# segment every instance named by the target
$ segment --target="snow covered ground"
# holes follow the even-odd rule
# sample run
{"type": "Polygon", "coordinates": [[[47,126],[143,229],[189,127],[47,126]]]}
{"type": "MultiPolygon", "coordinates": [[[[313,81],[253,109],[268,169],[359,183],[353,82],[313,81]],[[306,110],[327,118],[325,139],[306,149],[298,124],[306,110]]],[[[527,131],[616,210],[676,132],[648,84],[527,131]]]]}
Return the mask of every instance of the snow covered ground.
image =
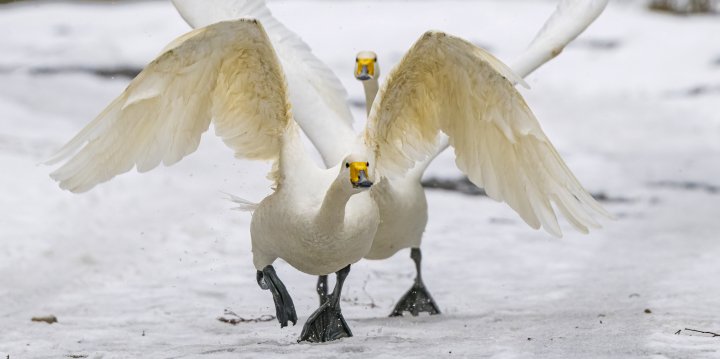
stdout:
{"type": "MultiPolygon", "coordinates": [[[[316,307],[315,279],[279,262],[276,267],[294,298],[301,321],[296,326],[280,330],[276,321],[231,325],[218,321],[226,308],[248,320],[275,313],[270,293],[257,288],[250,250],[248,214],[231,211],[222,191],[260,200],[269,191],[265,164],[234,160],[229,150],[209,134],[198,151],[177,165],[144,174],[126,174],[81,196],[63,192],[48,177],[50,168],[38,165],[122,91],[129,79],[112,71],[138,68],[151,59],[167,42],[188,29],[168,2],[48,3],[0,6],[0,229],[0,358],[86,357],[91,358],[204,358],[269,357],[291,354],[295,357],[469,357],[524,358],[593,357],[720,358],[720,339],[685,329],[720,332],[720,47],[718,16],[677,17],[647,12],[639,2],[612,3],[598,21],[563,54],[528,78],[533,90],[522,90],[550,137],[587,189],[608,199],[603,204],[618,218],[587,236],[568,231],[562,240],[528,228],[509,208],[485,198],[429,189],[430,219],[424,242],[425,281],[444,312],[440,317],[386,318],[395,302],[411,284],[415,269],[405,250],[388,261],[362,261],[353,267],[343,294],[343,309],[356,337],[319,345],[295,343],[305,320],[316,307]],[[31,323],[32,316],[57,315],[57,324],[31,323]]],[[[270,7],[281,20],[304,37],[342,79],[356,104],[362,100],[361,89],[350,73],[356,51],[374,48],[386,73],[418,36],[430,28],[445,30],[484,46],[511,64],[554,8],[554,1],[495,1],[351,2],[305,1],[272,2],[270,7]]],[[[427,175],[442,178],[459,177],[448,152],[434,164],[427,175]]],[[[355,106],[359,120],[364,107],[355,106]]]]}

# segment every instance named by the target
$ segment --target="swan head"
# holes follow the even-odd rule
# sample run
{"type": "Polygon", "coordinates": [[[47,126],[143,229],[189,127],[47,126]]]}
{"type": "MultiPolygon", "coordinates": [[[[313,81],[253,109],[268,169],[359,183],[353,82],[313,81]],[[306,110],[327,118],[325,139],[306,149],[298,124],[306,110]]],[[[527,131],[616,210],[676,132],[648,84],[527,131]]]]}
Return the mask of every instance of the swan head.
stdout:
{"type": "Polygon", "coordinates": [[[379,66],[377,62],[377,56],[374,52],[370,51],[362,51],[357,54],[356,58],[355,75],[356,79],[363,81],[371,80],[375,79],[376,80],[379,78],[380,72],[379,66]]]}
{"type": "Polygon", "coordinates": [[[341,165],[340,172],[340,178],[348,178],[350,184],[354,190],[360,190],[360,191],[369,189],[374,184],[370,179],[369,169],[370,163],[366,156],[362,156],[353,154],[345,158],[341,165]]]}

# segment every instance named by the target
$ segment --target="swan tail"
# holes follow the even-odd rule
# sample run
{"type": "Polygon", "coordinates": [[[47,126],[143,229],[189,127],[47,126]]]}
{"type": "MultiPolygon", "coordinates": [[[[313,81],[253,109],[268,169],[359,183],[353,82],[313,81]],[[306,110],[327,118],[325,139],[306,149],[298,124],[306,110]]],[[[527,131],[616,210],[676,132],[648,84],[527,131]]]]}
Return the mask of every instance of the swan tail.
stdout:
{"type": "Polygon", "coordinates": [[[245,199],[239,197],[228,193],[223,193],[229,197],[227,199],[234,203],[238,205],[232,209],[243,212],[252,212],[256,210],[260,203],[256,203],[249,200],[245,199]]]}

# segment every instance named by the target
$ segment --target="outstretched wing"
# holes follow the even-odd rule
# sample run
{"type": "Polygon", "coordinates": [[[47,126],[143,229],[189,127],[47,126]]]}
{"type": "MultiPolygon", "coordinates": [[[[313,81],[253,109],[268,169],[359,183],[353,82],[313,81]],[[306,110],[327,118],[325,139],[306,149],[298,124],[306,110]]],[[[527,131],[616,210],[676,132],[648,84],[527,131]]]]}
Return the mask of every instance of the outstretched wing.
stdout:
{"type": "Polygon", "coordinates": [[[197,149],[201,136],[213,121],[216,133],[239,157],[268,160],[276,159],[280,151],[282,138],[291,116],[286,94],[285,80],[273,50],[261,25],[256,20],[240,20],[219,23],[193,31],[176,40],[132,81],[123,93],[55,155],[47,164],[68,160],[50,175],[60,183],[60,187],[75,192],[83,192],[135,167],[141,172],[151,170],[160,164],[171,165],[197,149]]]}
{"type": "Polygon", "coordinates": [[[353,143],[355,138],[352,128],[352,115],[347,103],[347,92],[330,68],[317,58],[307,44],[296,34],[287,28],[274,18],[263,0],[171,0],[179,12],[190,26],[197,28],[217,22],[247,17],[256,18],[262,23],[280,60],[288,82],[289,97],[293,107],[293,115],[320,153],[328,166],[334,166],[348,152],[347,143],[353,143]],[[333,138],[328,138],[327,133],[334,133],[333,138]]]}
{"type": "Polygon", "coordinates": [[[415,44],[389,76],[372,109],[365,135],[366,144],[375,151],[376,169],[380,175],[394,176],[402,173],[434,152],[436,138],[442,132],[448,136],[450,145],[455,149],[457,166],[477,185],[483,187],[491,198],[508,203],[533,228],[543,227],[552,234],[562,235],[551,202],[582,233],[598,225],[591,213],[607,214],[583,188],[567,167],[542,130],[538,122],[512,83],[523,81],[492,55],[464,40],[438,32],[428,32],[415,44]]]}
{"type": "Polygon", "coordinates": [[[556,9],[521,56],[517,60],[512,67],[515,73],[521,77],[525,77],[543,64],[561,53],[565,46],[586,29],[604,10],[609,0],[560,0],[556,9]]]}

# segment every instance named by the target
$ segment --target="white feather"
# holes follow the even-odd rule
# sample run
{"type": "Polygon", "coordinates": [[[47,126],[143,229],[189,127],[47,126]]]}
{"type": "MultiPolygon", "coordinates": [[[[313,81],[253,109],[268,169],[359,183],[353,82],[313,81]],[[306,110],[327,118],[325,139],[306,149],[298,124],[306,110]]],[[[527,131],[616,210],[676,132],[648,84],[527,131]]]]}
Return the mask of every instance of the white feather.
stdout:
{"type": "Polygon", "coordinates": [[[327,167],[335,166],[351,149],[355,135],[352,129],[352,117],[347,102],[347,93],[339,80],[329,68],[313,54],[310,48],[298,35],[291,31],[273,17],[263,0],[214,0],[211,5],[206,0],[171,0],[182,17],[194,28],[205,26],[221,21],[232,20],[244,17],[256,18],[262,23],[280,60],[288,82],[289,97],[293,108],[293,115],[320,153],[327,167]],[[333,132],[333,136],[326,135],[333,132]]]}
{"type": "Polygon", "coordinates": [[[249,200],[239,197],[229,193],[223,193],[227,195],[229,200],[239,206],[232,209],[244,212],[251,212],[255,211],[258,207],[260,203],[253,202],[249,200]]]}
{"type": "Polygon", "coordinates": [[[476,185],[484,187],[491,198],[506,202],[533,228],[542,227],[551,234],[561,234],[551,202],[556,202],[562,212],[581,232],[597,225],[590,213],[609,216],[582,187],[561,159],[525,102],[512,84],[519,78],[508,68],[490,54],[466,41],[443,33],[430,31],[420,38],[386,80],[372,109],[365,135],[367,146],[375,149],[377,172],[392,179],[401,177],[418,161],[423,161],[434,153],[437,136],[441,131],[449,137],[449,144],[454,147],[458,166],[476,185]]]}
{"type": "Polygon", "coordinates": [[[565,46],[585,30],[603,11],[609,0],[560,0],[555,11],[543,26],[529,46],[512,67],[520,77],[525,77],[540,66],[561,53],[565,46]]]}
{"type": "Polygon", "coordinates": [[[275,160],[280,152],[281,142],[290,118],[290,108],[286,97],[285,82],[277,61],[266,61],[276,56],[261,26],[254,19],[220,23],[193,31],[152,61],[109,106],[51,159],[49,165],[67,159],[66,163],[50,175],[65,189],[75,192],[84,192],[96,185],[135,167],[141,172],[149,171],[162,163],[170,166],[197,149],[201,136],[213,121],[217,135],[241,157],[253,159],[275,160]]]}

